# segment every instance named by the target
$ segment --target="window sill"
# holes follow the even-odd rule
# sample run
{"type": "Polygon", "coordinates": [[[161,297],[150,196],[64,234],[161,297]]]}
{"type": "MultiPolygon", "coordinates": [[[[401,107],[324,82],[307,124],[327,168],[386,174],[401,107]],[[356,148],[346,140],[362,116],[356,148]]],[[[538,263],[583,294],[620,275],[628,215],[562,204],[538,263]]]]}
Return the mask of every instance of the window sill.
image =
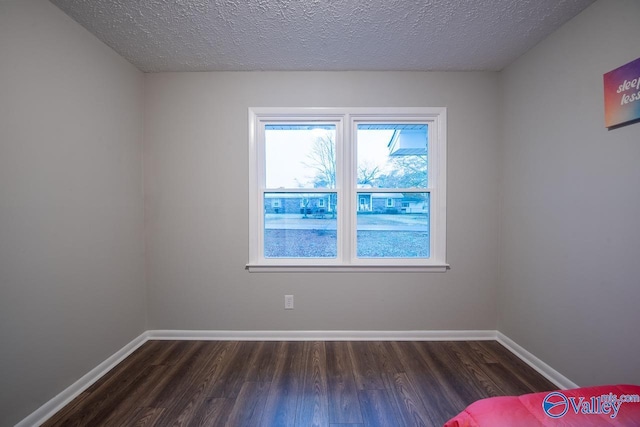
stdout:
{"type": "Polygon", "coordinates": [[[245,268],[250,272],[256,272],[260,273],[265,272],[392,272],[396,273],[403,272],[414,273],[418,272],[441,273],[445,272],[451,268],[448,264],[436,265],[275,265],[253,264],[247,264],[245,268]]]}

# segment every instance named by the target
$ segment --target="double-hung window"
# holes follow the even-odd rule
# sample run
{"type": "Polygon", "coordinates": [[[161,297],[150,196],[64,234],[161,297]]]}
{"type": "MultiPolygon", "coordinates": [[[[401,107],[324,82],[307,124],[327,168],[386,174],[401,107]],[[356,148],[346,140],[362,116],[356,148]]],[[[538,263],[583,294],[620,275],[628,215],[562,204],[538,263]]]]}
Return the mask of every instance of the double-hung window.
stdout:
{"type": "Polygon", "coordinates": [[[446,108],[251,108],[249,112],[249,261],[246,267],[251,271],[446,271],[446,108]]]}

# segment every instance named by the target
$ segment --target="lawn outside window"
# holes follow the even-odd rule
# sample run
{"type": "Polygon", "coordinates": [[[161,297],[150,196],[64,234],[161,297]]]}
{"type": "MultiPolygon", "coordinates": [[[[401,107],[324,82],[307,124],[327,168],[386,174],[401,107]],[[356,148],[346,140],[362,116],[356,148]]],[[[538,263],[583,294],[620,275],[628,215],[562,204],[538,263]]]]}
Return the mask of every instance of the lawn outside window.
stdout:
{"type": "Polygon", "coordinates": [[[254,271],[446,271],[446,108],[249,108],[249,259],[247,270],[254,271]]]}

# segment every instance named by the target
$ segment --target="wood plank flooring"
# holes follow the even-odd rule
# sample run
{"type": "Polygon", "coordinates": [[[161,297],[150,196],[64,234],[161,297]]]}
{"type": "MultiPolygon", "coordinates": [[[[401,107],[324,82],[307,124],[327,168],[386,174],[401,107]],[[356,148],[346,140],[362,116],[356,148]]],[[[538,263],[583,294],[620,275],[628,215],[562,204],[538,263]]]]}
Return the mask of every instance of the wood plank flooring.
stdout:
{"type": "Polygon", "coordinates": [[[551,390],[557,388],[495,341],[447,342],[343,342],[149,341],[46,422],[43,426],[238,426],[293,427],[440,426],[475,400],[487,397],[551,390]]]}

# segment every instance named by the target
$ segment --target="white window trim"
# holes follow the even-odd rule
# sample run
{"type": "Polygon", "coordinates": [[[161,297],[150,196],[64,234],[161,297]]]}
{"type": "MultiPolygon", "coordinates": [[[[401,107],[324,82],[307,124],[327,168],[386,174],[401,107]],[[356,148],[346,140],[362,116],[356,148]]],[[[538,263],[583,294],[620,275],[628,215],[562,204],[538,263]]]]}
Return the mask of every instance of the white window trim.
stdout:
{"type": "Polygon", "coordinates": [[[251,272],[322,272],[327,271],[350,272],[445,272],[449,267],[446,256],[446,107],[432,108],[249,108],[249,261],[245,267],[251,272]],[[355,141],[357,124],[361,122],[378,122],[382,121],[413,122],[427,123],[429,132],[428,177],[429,189],[411,189],[413,191],[430,193],[430,258],[357,258],[355,244],[357,210],[355,195],[357,191],[356,177],[352,175],[344,179],[343,174],[348,164],[351,170],[356,170],[356,144],[351,142],[345,150],[345,140],[355,141]],[[264,234],[263,195],[266,190],[263,186],[265,159],[264,145],[258,142],[264,140],[264,124],[279,122],[293,123],[297,121],[307,123],[315,121],[336,126],[337,189],[303,189],[307,193],[337,193],[338,199],[344,201],[338,205],[337,234],[344,237],[339,245],[336,258],[270,259],[262,256],[264,234]],[[347,229],[351,231],[349,236],[344,233],[347,229]]]}

